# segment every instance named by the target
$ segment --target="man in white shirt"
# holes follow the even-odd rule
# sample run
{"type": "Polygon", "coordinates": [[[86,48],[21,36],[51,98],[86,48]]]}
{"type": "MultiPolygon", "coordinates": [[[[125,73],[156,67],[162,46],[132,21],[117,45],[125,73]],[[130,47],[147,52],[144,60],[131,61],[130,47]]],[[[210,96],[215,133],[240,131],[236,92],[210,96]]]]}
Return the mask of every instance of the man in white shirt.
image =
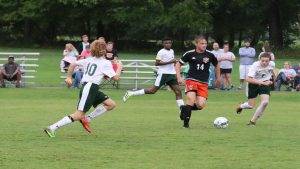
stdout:
{"type": "Polygon", "coordinates": [[[127,91],[123,97],[123,101],[125,102],[132,96],[148,94],[155,94],[162,86],[167,85],[173,90],[176,96],[176,101],[179,108],[180,108],[180,106],[184,105],[184,103],[182,99],[182,94],[177,80],[175,68],[175,64],[177,61],[175,58],[173,49],[171,49],[172,44],[172,40],[169,38],[165,38],[162,40],[163,46],[165,48],[162,49],[157,53],[155,65],[158,66],[158,75],[154,84],[152,87],[147,88],[136,91],[127,91]]]}
{"type": "Polygon", "coordinates": [[[256,98],[259,94],[261,98],[261,102],[252,118],[248,124],[248,126],[254,126],[256,125],[256,121],[261,117],[269,102],[270,92],[270,85],[274,83],[270,80],[272,76],[274,73],[275,64],[272,60],[271,62],[271,57],[269,53],[266,53],[262,54],[259,61],[253,63],[253,64],[250,68],[247,78],[248,86],[248,101],[245,102],[239,105],[238,106],[236,110],[237,114],[241,113],[243,109],[251,109],[255,108],[256,98]]]}

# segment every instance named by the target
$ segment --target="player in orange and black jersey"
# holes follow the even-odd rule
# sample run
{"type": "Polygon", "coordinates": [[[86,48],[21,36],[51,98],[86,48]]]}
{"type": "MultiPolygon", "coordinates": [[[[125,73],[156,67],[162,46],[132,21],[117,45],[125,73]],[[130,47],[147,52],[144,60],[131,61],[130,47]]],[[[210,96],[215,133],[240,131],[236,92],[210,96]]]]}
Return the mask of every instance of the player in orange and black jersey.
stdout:
{"type": "Polygon", "coordinates": [[[185,90],[187,98],[186,105],[182,106],[181,109],[180,117],[184,122],[183,128],[189,128],[189,122],[191,115],[192,110],[200,110],[204,108],[208,97],[208,90],[209,68],[211,63],[215,66],[216,82],[216,86],[219,87],[221,83],[220,78],[220,69],[218,63],[218,61],[214,55],[206,50],[207,45],[207,41],[205,37],[200,35],[195,37],[195,49],[187,52],[181,57],[180,61],[176,65],[177,78],[179,83],[182,84],[183,80],[180,73],[180,67],[186,63],[188,63],[190,67],[188,73],[185,83],[185,90]]]}

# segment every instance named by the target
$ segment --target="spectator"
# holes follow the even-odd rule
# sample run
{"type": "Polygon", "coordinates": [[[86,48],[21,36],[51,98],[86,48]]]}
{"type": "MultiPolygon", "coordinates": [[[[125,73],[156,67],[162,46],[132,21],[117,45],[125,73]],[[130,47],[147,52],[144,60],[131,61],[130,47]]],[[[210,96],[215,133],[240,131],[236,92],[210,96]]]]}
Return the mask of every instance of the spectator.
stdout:
{"type": "Polygon", "coordinates": [[[117,59],[118,55],[117,56],[118,52],[114,49],[114,43],[112,42],[108,42],[106,48],[106,58],[107,60],[111,60],[115,61],[117,59]]]}
{"type": "Polygon", "coordinates": [[[106,43],[105,38],[103,37],[99,37],[98,40],[99,40],[106,43]]]}
{"type": "Polygon", "coordinates": [[[271,50],[270,46],[266,44],[262,47],[262,51],[259,55],[258,58],[260,61],[260,56],[264,53],[269,53],[271,57],[271,61],[275,61],[275,56],[273,52],[271,50]]]}
{"type": "MultiPolygon", "coordinates": [[[[209,74],[210,72],[209,77],[209,88],[212,89],[217,89],[215,85],[215,72],[214,70],[215,68],[212,64],[210,65],[209,74]]],[[[219,48],[219,44],[216,42],[214,42],[213,45],[213,51],[212,49],[211,54],[212,52],[217,59],[218,57],[222,52],[223,54],[223,50],[219,48]]]]}
{"type": "Polygon", "coordinates": [[[78,54],[77,50],[71,43],[67,43],[65,46],[65,50],[63,52],[63,58],[60,63],[60,66],[61,72],[65,72],[67,71],[70,64],[75,62],[76,61],[76,57],[78,54]]]}
{"type": "MultiPolygon", "coordinates": [[[[74,78],[73,87],[75,89],[79,89],[79,87],[81,80],[83,76],[83,72],[84,70],[82,69],[85,69],[81,66],[76,66],[73,73],[72,77],[74,78]]],[[[75,58],[77,58],[77,61],[84,59],[84,57],[80,55],[79,55],[75,58]]]]}
{"type": "Polygon", "coordinates": [[[90,48],[90,47],[91,46],[87,45],[85,50],[81,52],[81,57],[82,55],[85,60],[87,57],[91,57],[90,48]]]}
{"type": "Polygon", "coordinates": [[[244,42],[244,44],[245,46],[239,49],[240,61],[239,71],[240,73],[240,87],[239,85],[238,89],[242,89],[243,83],[246,78],[249,71],[249,69],[253,63],[254,62],[254,58],[256,53],[254,48],[250,47],[250,40],[248,39],[247,38],[244,42]]]}
{"type": "Polygon", "coordinates": [[[297,74],[296,78],[295,76],[294,84],[294,88],[298,91],[300,90],[300,63],[299,61],[298,65],[293,66],[293,68],[297,74]]]}
{"type": "Polygon", "coordinates": [[[217,59],[219,55],[223,53],[223,50],[219,48],[219,44],[216,42],[214,42],[213,45],[213,50],[210,52],[214,54],[217,59]]]}
{"type": "Polygon", "coordinates": [[[279,70],[279,73],[276,80],[277,82],[275,89],[276,91],[280,91],[281,85],[284,84],[288,85],[291,84],[297,75],[296,71],[293,69],[291,69],[291,65],[290,62],[286,61],[284,63],[284,68],[279,70]]]}
{"type": "Polygon", "coordinates": [[[116,72],[117,69],[118,55],[117,56],[118,52],[114,49],[114,43],[112,42],[108,42],[106,48],[106,56],[105,56],[107,60],[111,60],[113,67],[113,68],[116,72]]]}
{"type": "Polygon", "coordinates": [[[223,85],[223,89],[227,90],[231,90],[233,87],[231,79],[231,74],[233,66],[232,67],[232,62],[236,61],[235,60],[235,55],[231,52],[229,50],[229,44],[225,43],[223,47],[223,53],[219,55],[217,59],[218,59],[220,66],[220,70],[223,81],[224,87],[223,85]]]}
{"type": "Polygon", "coordinates": [[[82,41],[78,46],[78,53],[82,53],[82,51],[86,50],[86,48],[89,44],[88,40],[89,40],[88,36],[86,35],[82,35],[82,41]]]}
{"type": "Polygon", "coordinates": [[[20,88],[21,77],[20,66],[19,64],[14,62],[14,58],[13,56],[9,56],[8,59],[8,63],[4,64],[3,67],[2,71],[0,73],[0,81],[3,88],[6,86],[4,80],[5,79],[9,81],[16,81],[16,87],[19,88],[20,88]]]}

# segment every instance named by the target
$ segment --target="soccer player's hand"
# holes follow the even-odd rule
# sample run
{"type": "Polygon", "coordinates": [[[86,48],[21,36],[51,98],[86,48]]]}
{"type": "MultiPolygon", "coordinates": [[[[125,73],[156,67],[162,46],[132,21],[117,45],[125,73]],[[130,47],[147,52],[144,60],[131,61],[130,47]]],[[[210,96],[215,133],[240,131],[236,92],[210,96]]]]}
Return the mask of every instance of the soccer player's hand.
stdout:
{"type": "Polygon", "coordinates": [[[218,89],[219,88],[221,87],[221,81],[219,77],[217,80],[216,78],[215,85],[218,89]]]}
{"type": "Polygon", "coordinates": [[[273,82],[269,80],[264,82],[261,84],[267,86],[273,84],[273,82]]]}
{"type": "Polygon", "coordinates": [[[72,79],[68,77],[65,79],[65,82],[68,88],[69,87],[72,85],[72,79]]]}
{"type": "Polygon", "coordinates": [[[177,77],[177,80],[180,85],[184,83],[184,81],[181,77],[177,77]]]}

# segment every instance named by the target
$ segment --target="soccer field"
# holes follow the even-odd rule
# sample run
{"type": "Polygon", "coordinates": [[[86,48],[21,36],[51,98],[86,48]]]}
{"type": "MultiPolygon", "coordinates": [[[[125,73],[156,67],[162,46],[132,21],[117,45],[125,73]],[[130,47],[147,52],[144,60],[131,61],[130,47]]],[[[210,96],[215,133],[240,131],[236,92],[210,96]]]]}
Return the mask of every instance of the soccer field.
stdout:
{"type": "MultiPolygon", "coordinates": [[[[251,127],[246,126],[255,110],[246,110],[240,115],[235,114],[235,108],[238,103],[245,100],[244,91],[209,91],[209,99],[205,110],[192,113],[191,129],[182,129],[182,123],[179,119],[179,114],[173,93],[162,89],[156,94],[131,98],[125,105],[121,99],[126,90],[107,89],[103,91],[118,103],[116,109],[95,119],[91,123],[93,134],[86,133],[79,122],[57,130],[56,138],[50,138],[43,132],[44,128],[76,110],[79,90],[66,89],[61,83],[59,68],[59,62],[61,58],[61,50],[51,49],[6,49],[1,51],[32,52],[41,52],[38,71],[34,80],[37,85],[19,89],[12,88],[0,89],[0,111],[2,118],[0,125],[0,168],[39,168],[100,168],[123,169],[182,169],[186,168],[195,169],[300,169],[300,131],[299,92],[273,92],[269,105],[263,117],[258,122],[257,126],[251,127]],[[217,129],[213,127],[213,120],[219,116],[225,116],[230,122],[228,129],[217,129]]],[[[121,54],[121,59],[155,59],[151,54],[134,54],[121,54]]],[[[233,82],[236,87],[238,83],[237,61],[234,65],[233,82]]],[[[275,62],[280,68],[284,60],[291,60],[295,64],[297,59],[279,59],[275,62]]],[[[178,59],[180,54],[176,54],[178,59]]]]}
{"type": "Polygon", "coordinates": [[[87,133],[78,122],[58,130],[55,138],[50,138],[42,131],[46,126],[56,121],[75,110],[78,96],[78,90],[59,88],[21,88],[17,93],[15,88],[1,89],[0,103],[2,119],[0,125],[1,130],[0,149],[0,168],[88,168],[139,169],[143,168],[178,169],[184,168],[223,169],[296,169],[300,167],[300,150],[299,93],[283,92],[273,92],[269,106],[264,115],[255,127],[245,126],[255,110],[246,110],[240,115],[235,114],[234,110],[238,102],[245,99],[244,92],[238,91],[211,91],[206,108],[202,111],[193,112],[190,129],[184,129],[180,120],[173,93],[163,90],[154,95],[135,97],[129,100],[126,104],[121,101],[124,90],[103,90],[117,102],[117,108],[95,119],[90,123],[93,130],[92,134],[87,133]],[[228,129],[215,129],[212,122],[217,116],[226,116],[230,122],[228,129]]]}

